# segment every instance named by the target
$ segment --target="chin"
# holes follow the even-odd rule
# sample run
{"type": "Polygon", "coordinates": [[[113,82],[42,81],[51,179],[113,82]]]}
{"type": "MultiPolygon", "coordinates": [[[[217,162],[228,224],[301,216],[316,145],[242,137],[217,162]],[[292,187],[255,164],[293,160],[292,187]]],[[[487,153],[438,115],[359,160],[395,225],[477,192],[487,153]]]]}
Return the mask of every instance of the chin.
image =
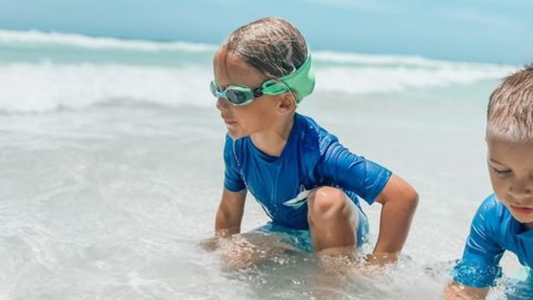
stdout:
{"type": "Polygon", "coordinates": [[[227,127],[226,125],[227,133],[234,139],[238,139],[242,138],[247,137],[258,131],[252,128],[246,128],[242,126],[228,125],[227,127]]]}
{"type": "Polygon", "coordinates": [[[530,224],[529,225],[533,224],[533,219],[531,218],[521,218],[515,215],[512,216],[519,222],[526,225],[530,224]]]}
{"type": "Polygon", "coordinates": [[[233,134],[232,133],[228,131],[228,135],[234,140],[241,138],[240,136],[233,134]]]}
{"type": "Polygon", "coordinates": [[[529,223],[529,225],[533,224],[533,216],[529,216],[521,214],[518,213],[513,211],[512,209],[508,207],[514,219],[523,224],[528,225],[529,223]]]}
{"type": "Polygon", "coordinates": [[[227,131],[230,137],[235,140],[238,139],[245,137],[245,136],[247,136],[242,133],[234,130],[232,130],[228,128],[227,131]]]}

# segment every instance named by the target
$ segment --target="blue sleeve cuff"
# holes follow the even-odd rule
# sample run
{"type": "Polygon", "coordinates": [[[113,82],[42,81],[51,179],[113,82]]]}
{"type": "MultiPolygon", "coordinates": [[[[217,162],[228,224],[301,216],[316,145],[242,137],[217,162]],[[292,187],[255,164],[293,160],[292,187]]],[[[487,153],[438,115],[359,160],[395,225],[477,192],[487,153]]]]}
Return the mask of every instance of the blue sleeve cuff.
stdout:
{"type": "Polygon", "coordinates": [[[502,276],[502,270],[500,266],[496,265],[489,265],[480,261],[469,261],[462,259],[464,260],[459,260],[457,264],[452,271],[453,279],[457,282],[463,285],[478,288],[485,288],[490,287],[495,285],[495,280],[502,276]]]}
{"type": "Polygon", "coordinates": [[[244,183],[240,182],[241,183],[233,181],[225,180],[224,184],[224,188],[232,192],[239,192],[245,189],[246,187],[244,183]]]}
{"type": "Polygon", "coordinates": [[[360,196],[369,204],[373,204],[380,193],[382,192],[389,180],[392,175],[391,171],[371,161],[367,161],[367,165],[368,171],[374,174],[373,179],[373,184],[370,184],[367,188],[365,195],[360,196]]]}

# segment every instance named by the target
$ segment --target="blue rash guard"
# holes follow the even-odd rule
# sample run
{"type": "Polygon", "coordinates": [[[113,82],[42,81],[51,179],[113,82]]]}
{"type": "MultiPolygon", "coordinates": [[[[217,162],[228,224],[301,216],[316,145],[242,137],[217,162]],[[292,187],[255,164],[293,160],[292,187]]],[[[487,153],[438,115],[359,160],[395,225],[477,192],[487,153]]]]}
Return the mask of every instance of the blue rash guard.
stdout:
{"type": "Polygon", "coordinates": [[[360,209],[358,195],[371,205],[387,183],[391,175],[390,171],[371,161],[352,153],[338,142],[337,137],[324,130],[312,119],[295,113],[295,121],[289,137],[283,150],[279,157],[267,155],[254,146],[249,137],[234,140],[227,134],[224,151],[225,169],[225,178],[224,185],[227,190],[237,192],[247,188],[261,205],[274,224],[296,229],[308,229],[309,225],[307,219],[307,205],[292,207],[283,204],[287,201],[296,198],[300,193],[322,186],[331,186],[341,188],[360,209]]]}
{"type": "Polygon", "coordinates": [[[527,230],[525,226],[514,218],[506,207],[493,194],[486,199],[481,205],[477,211],[472,222],[470,234],[467,239],[463,257],[456,266],[454,270],[454,280],[464,285],[479,288],[484,288],[494,285],[495,279],[501,277],[501,269],[499,263],[505,250],[507,250],[516,254],[520,263],[525,266],[531,268],[533,265],[533,230],[527,230]]]}

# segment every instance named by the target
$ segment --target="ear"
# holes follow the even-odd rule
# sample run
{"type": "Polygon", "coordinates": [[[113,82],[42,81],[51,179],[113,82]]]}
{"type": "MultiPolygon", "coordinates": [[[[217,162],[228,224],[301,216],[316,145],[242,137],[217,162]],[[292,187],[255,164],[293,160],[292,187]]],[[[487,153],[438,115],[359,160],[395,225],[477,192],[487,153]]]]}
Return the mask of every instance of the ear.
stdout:
{"type": "Polygon", "coordinates": [[[279,95],[278,100],[278,113],[281,115],[285,115],[285,114],[294,112],[296,109],[296,96],[290,92],[279,95]]]}

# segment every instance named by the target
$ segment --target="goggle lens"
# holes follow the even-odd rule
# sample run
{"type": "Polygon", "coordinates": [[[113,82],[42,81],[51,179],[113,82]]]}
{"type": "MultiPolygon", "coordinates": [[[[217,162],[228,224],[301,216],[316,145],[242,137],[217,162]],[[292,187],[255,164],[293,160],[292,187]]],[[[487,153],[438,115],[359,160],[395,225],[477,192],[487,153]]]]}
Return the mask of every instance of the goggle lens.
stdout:
{"type": "MultiPolygon", "coordinates": [[[[225,94],[226,94],[228,100],[234,104],[238,105],[242,105],[242,104],[251,99],[247,97],[246,93],[242,91],[234,89],[228,89],[225,94]]],[[[252,98],[253,100],[253,95],[252,98]]]]}
{"type": "Polygon", "coordinates": [[[213,80],[210,85],[210,88],[212,95],[218,98],[223,98],[229,101],[234,105],[243,105],[248,103],[255,98],[253,91],[249,88],[237,86],[229,86],[225,91],[221,91],[213,80]]]}
{"type": "Polygon", "coordinates": [[[210,89],[213,96],[215,97],[219,97],[219,93],[218,88],[215,83],[214,81],[211,81],[210,85],[210,89]]]}

